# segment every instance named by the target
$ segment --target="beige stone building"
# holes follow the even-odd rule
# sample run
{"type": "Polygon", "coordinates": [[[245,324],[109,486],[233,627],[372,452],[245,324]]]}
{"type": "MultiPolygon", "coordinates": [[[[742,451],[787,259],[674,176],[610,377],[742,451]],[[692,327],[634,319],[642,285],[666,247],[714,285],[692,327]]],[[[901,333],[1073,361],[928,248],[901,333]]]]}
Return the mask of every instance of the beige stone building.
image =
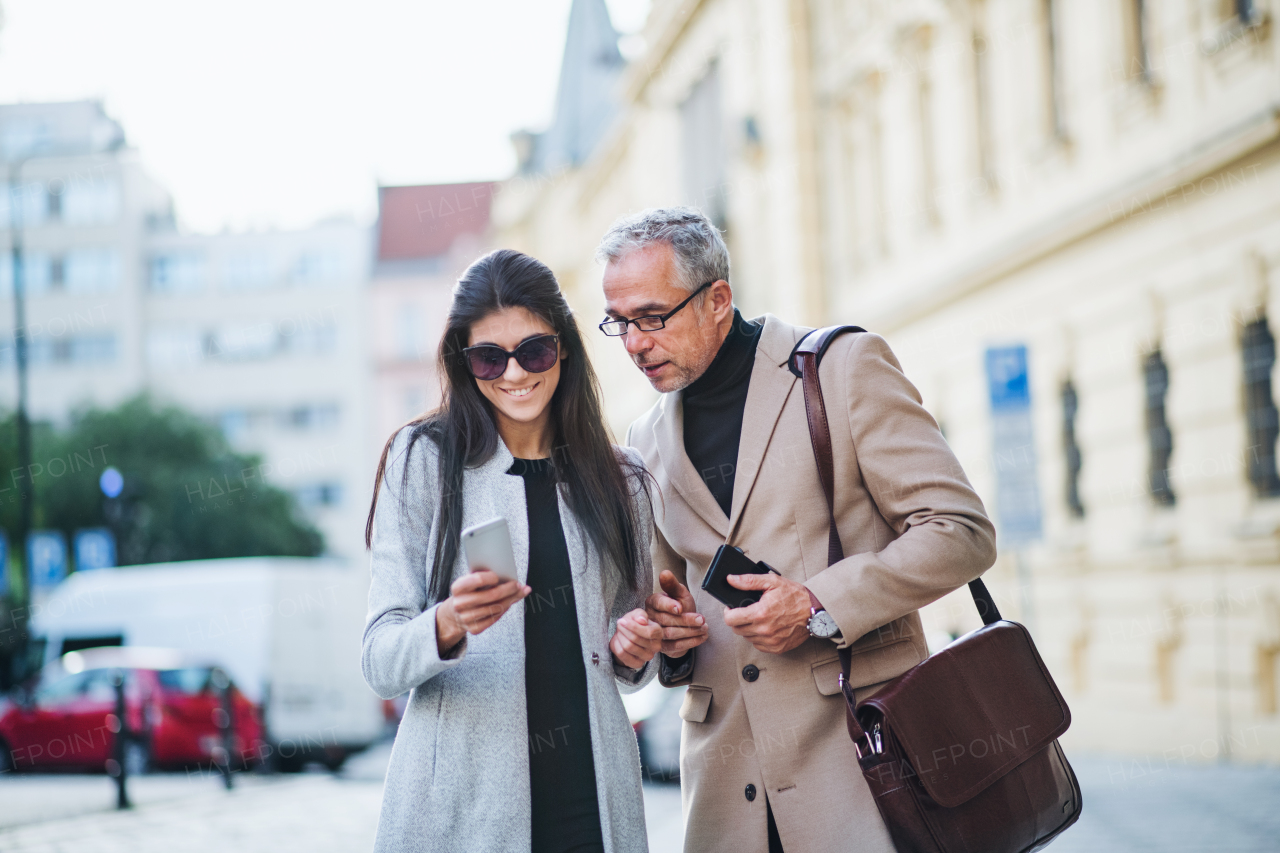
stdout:
{"type": "MultiPolygon", "coordinates": [[[[610,128],[583,157],[549,168],[530,160],[496,200],[497,242],[531,251],[556,269],[586,325],[597,321],[601,303],[593,245],[613,218],[647,206],[699,203],[727,230],[738,302],[748,316],[767,311],[808,323],[855,322],[887,337],[1002,527],[1003,553],[988,578],[1008,613],[1027,622],[1074,710],[1067,746],[1129,756],[1117,772],[1136,775],[1187,761],[1280,761],[1280,481],[1277,477],[1274,318],[1280,317],[1280,6],[1275,0],[783,0],[759,2],[655,0],[644,36],[646,52],[618,73],[610,128]],[[1030,432],[1013,442],[992,408],[987,351],[1025,346],[1030,432]],[[1008,472],[1017,468],[1032,479],[1019,505],[1038,518],[1039,535],[1013,536],[1008,472]]],[[[595,342],[615,427],[622,427],[653,399],[614,341],[595,342]]],[[[957,594],[930,608],[927,621],[938,640],[976,624],[971,605],[957,594]]]]}

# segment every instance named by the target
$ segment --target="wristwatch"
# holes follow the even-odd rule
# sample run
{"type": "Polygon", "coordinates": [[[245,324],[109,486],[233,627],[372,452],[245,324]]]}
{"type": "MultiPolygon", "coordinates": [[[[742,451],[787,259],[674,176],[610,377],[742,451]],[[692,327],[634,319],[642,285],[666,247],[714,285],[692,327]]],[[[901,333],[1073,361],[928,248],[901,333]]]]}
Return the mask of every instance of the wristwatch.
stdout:
{"type": "Polygon", "coordinates": [[[807,627],[811,636],[829,640],[838,638],[841,633],[840,629],[833,617],[827,612],[812,592],[807,590],[810,598],[811,608],[811,615],[807,623],[807,627]]]}

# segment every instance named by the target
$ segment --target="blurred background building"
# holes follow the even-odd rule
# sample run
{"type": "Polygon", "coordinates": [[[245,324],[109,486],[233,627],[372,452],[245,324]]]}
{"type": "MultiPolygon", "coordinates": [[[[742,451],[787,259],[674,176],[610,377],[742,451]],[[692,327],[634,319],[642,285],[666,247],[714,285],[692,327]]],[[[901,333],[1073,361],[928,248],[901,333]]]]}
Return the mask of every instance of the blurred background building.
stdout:
{"type": "MultiPolygon", "coordinates": [[[[787,0],[765,4],[655,0],[643,35],[647,51],[623,70],[608,97],[580,86],[615,44],[602,0],[576,0],[572,14],[554,124],[543,137],[517,136],[522,168],[495,200],[495,243],[529,251],[552,265],[587,327],[603,314],[594,244],[615,217],[647,207],[687,202],[704,208],[727,232],[737,300],[748,317],[770,312],[807,324],[857,323],[887,337],[1000,525],[1003,556],[990,575],[1005,609],[1028,623],[1074,709],[1073,743],[1110,752],[1248,761],[1280,759],[1280,483],[1276,471],[1275,347],[1269,319],[1280,314],[1280,59],[1274,0],[1182,0],[1167,2],[787,0]],[[538,146],[576,134],[570,156],[540,157],[538,146]],[[607,132],[585,132],[582,110],[610,118],[607,132]]],[[[617,433],[655,398],[616,342],[591,336],[617,433]]],[[[927,619],[939,642],[977,623],[961,593],[932,606],[927,619]]]]}
{"type": "Polygon", "coordinates": [[[461,271],[480,254],[490,226],[490,211],[496,185],[488,182],[380,188],[376,256],[370,290],[371,354],[375,367],[374,448],[379,454],[384,443],[401,425],[434,407],[439,402],[440,388],[436,365],[437,348],[452,296],[452,287],[461,271]]]}
{"type": "Polygon", "coordinates": [[[363,520],[372,468],[367,456],[353,449],[367,447],[371,391],[365,305],[371,253],[369,228],[349,221],[327,222],[302,231],[204,235],[184,233],[176,224],[171,197],[142,168],[122,129],[95,101],[0,106],[0,144],[14,191],[0,198],[4,263],[0,265],[0,325],[4,330],[0,398],[7,408],[15,399],[11,246],[15,236],[21,241],[29,343],[31,419],[61,423],[86,406],[110,407],[145,390],[164,403],[177,404],[219,426],[234,448],[263,455],[255,478],[291,491],[306,517],[323,532],[329,553],[355,558],[362,553],[363,520]]]}

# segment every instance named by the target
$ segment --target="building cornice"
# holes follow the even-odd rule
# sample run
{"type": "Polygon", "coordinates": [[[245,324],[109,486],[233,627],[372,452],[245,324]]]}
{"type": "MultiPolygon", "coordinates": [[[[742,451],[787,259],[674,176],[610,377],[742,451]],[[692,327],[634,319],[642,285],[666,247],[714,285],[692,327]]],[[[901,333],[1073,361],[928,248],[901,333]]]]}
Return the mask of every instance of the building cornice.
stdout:
{"type": "Polygon", "coordinates": [[[1138,176],[1115,185],[1085,201],[1050,212],[1022,230],[951,265],[952,271],[935,275],[872,277],[859,282],[859,290],[868,294],[884,294],[884,298],[868,297],[859,299],[859,316],[879,331],[887,332],[902,328],[1076,242],[1156,208],[1156,201],[1167,207],[1177,202],[1172,194],[1188,184],[1219,171],[1280,139],[1280,102],[1274,102],[1227,129],[1203,139],[1138,176]],[[1134,206],[1135,198],[1149,203],[1134,206]]]}
{"type": "Polygon", "coordinates": [[[650,18],[645,30],[647,49],[642,57],[628,66],[621,81],[623,108],[642,100],[649,84],[666,63],[673,49],[693,19],[704,5],[706,0],[685,0],[678,2],[669,1],[656,3],[650,14],[650,18]]]}

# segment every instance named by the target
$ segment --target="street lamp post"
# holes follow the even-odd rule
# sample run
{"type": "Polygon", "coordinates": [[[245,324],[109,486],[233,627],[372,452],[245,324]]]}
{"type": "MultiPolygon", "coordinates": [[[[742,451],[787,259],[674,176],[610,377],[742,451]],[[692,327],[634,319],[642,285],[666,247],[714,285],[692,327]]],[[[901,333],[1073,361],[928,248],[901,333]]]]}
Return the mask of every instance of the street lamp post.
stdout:
{"type": "MultiPolygon", "coordinates": [[[[27,482],[20,494],[20,506],[16,545],[23,574],[22,596],[17,609],[22,615],[22,625],[18,636],[24,639],[32,581],[26,543],[33,521],[34,497],[34,483],[30,477],[32,462],[31,436],[28,412],[28,347],[25,318],[25,280],[21,237],[22,231],[23,199],[20,184],[21,170],[29,158],[19,158],[9,164],[9,191],[10,245],[14,314],[15,363],[17,372],[17,401],[15,418],[17,434],[18,466],[27,482]]],[[[19,640],[25,650],[26,642],[19,640]]]]}

